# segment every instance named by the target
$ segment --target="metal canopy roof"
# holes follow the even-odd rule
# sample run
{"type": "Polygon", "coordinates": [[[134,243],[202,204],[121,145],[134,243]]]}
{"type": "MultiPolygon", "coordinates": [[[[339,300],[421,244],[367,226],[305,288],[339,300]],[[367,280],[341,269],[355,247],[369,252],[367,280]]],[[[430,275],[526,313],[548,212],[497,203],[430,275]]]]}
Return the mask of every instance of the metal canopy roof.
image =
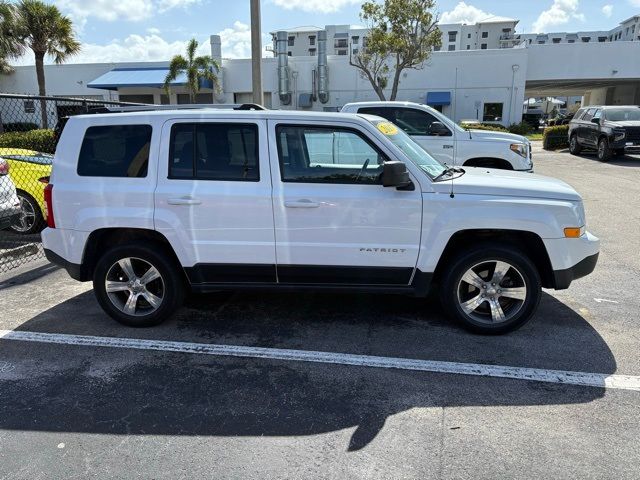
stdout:
{"type": "MultiPolygon", "coordinates": [[[[111,90],[117,90],[118,88],[135,87],[148,87],[163,88],[166,76],[169,71],[168,67],[150,67],[148,68],[116,68],[100,76],[87,84],[87,87],[91,88],[111,90]]],[[[187,84],[187,77],[185,73],[180,73],[176,79],[169,84],[173,86],[183,86],[187,84]]],[[[200,86],[206,88],[212,88],[212,83],[204,81],[200,86]]]]}

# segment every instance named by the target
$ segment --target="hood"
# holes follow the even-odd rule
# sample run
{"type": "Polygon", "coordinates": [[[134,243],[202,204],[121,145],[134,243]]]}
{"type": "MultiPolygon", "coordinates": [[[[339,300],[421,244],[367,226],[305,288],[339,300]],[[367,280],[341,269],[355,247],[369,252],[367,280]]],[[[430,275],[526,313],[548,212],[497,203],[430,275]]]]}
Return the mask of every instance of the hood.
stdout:
{"type": "Polygon", "coordinates": [[[640,121],[635,120],[631,120],[629,121],[606,121],[606,125],[612,127],[640,127],[640,121]]]}
{"type": "MultiPolygon", "coordinates": [[[[512,171],[477,167],[463,167],[466,173],[453,180],[453,190],[455,194],[461,194],[540,198],[570,201],[582,201],[580,195],[568,184],[560,180],[550,177],[523,172],[516,172],[512,171]]],[[[451,188],[451,181],[441,181],[431,184],[437,193],[448,193],[451,188]]]]}
{"type": "Polygon", "coordinates": [[[530,142],[523,136],[506,132],[502,132],[483,130],[476,130],[472,129],[468,131],[470,131],[473,139],[478,139],[494,141],[499,141],[512,143],[515,142],[526,144],[530,142]]]}

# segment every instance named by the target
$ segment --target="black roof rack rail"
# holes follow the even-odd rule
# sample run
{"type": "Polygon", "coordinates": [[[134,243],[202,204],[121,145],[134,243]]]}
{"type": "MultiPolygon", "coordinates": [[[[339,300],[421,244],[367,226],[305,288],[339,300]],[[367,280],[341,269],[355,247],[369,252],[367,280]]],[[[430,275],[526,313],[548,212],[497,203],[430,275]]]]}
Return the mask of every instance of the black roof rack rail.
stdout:
{"type": "Polygon", "coordinates": [[[166,105],[146,104],[131,106],[107,106],[102,109],[89,113],[115,113],[136,112],[151,111],[174,110],[194,110],[211,109],[234,110],[267,110],[267,108],[261,105],[253,103],[245,103],[243,104],[192,104],[166,105]]]}

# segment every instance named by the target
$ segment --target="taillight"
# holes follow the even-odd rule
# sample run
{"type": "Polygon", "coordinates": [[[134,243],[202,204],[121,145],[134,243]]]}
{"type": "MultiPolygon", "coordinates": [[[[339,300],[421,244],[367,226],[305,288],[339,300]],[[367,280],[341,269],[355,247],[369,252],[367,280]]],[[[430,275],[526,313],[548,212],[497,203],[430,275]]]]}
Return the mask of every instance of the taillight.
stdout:
{"type": "Polygon", "coordinates": [[[47,214],[47,226],[50,228],[55,228],[55,224],[53,208],[52,202],[53,188],[53,184],[48,183],[44,190],[44,198],[46,206],[47,214]]]}
{"type": "Polygon", "coordinates": [[[0,175],[7,175],[9,172],[9,163],[4,160],[0,159],[0,175]]]}

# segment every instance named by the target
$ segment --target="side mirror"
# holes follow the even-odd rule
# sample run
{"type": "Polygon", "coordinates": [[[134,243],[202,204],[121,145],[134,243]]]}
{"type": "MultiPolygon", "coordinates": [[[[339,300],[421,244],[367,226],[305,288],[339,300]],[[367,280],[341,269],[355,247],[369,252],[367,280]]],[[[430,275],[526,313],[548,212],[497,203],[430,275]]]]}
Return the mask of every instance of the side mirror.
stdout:
{"type": "Polygon", "coordinates": [[[382,183],[384,187],[394,187],[401,188],[410,186],[412,183],[408,172],[404,163],[399,161],[384,162],[382,176],[382,183]]]}
{"type": "Polygon", "coordinates": [[[429,135],[436,136],[447,136],[451,135],[449,130],[443,123],[435,121],[430,124],[428,131],[429,135]]]}
{"type": "Polygon", "coordinates": [[[591,119],[591,123],[598,124],[599,126],[600,122],[600,118],[599,117],[597,118],[593,118],[591,119]]]}

